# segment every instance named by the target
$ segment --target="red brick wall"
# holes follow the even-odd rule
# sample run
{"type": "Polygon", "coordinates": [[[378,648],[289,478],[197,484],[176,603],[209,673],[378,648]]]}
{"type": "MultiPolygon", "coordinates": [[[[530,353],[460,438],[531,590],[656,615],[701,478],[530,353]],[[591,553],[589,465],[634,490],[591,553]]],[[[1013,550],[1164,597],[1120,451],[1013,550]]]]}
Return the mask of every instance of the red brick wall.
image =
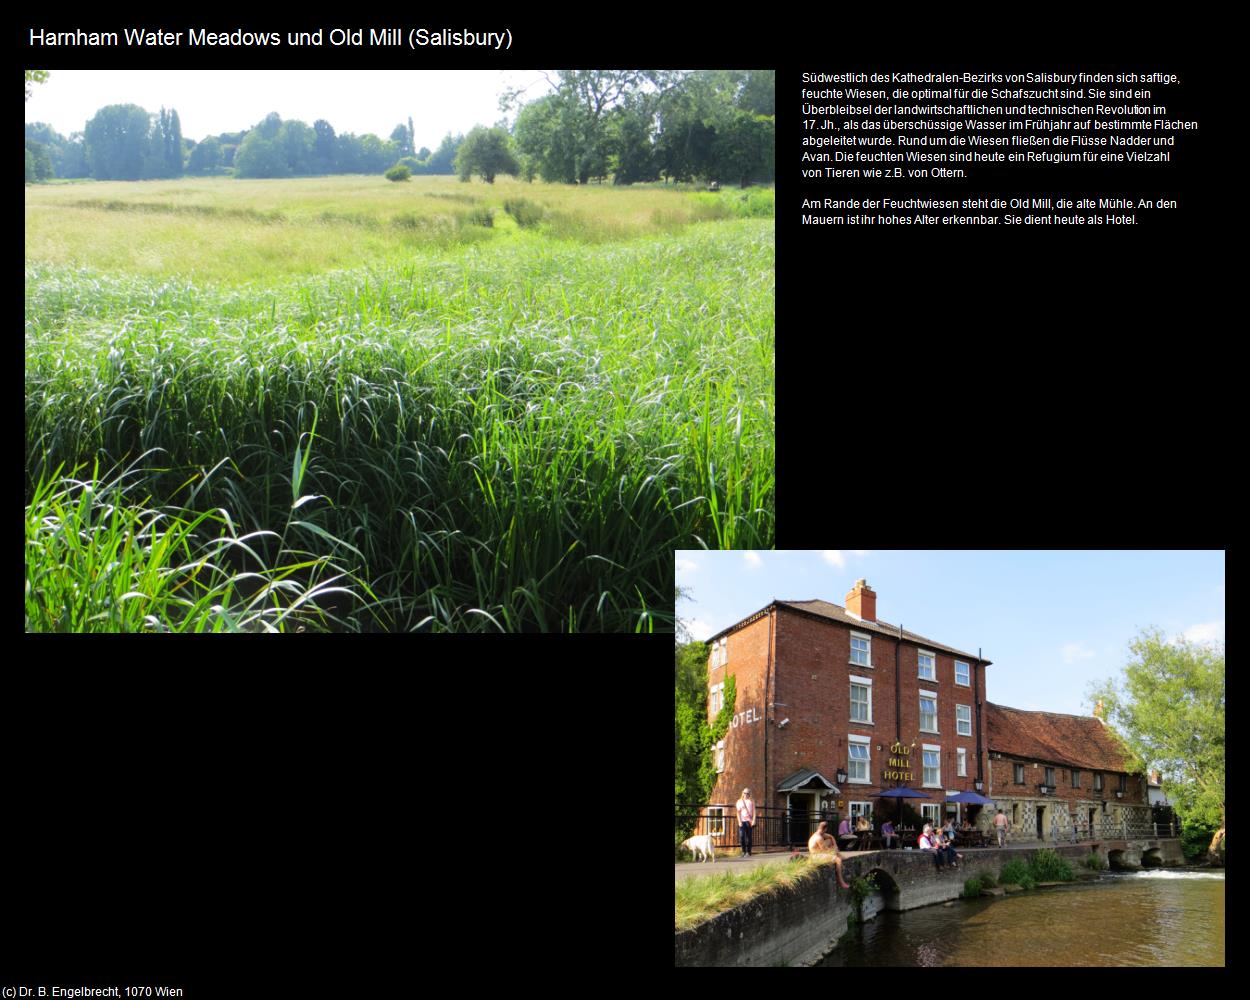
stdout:
{"type": "MultiPolygon", "coordinates": [[[[745,785],[752,788],[757,804],[784,807],[787,797],[773,791],[781,780],[801,768],[813,768],[833,782],[838,769],[848,767],[847,733],[871,737],[870,785],[844,785],[842,801],[872,800],[877,812],[894,804],[877,800],[874,795],[896,783],[882,779],[895,733],[895,639],[871,632],[871,669],[850,663],[850,626],[810,617],[784,607],[774,611],[775,629],[772,698],[766,698],[764,689],[769,639],[769,616],[728,635],[728,665],[711,669],[709,684],[721,682],[726,669],[738,678],[738,713],[753,710],[762,721],[738,724],[726,737],[726,768],[713,793],[713,802],[734,802],[745,785]],[[850,679],[852,675],[872,678],[872,726],[850,722],[850,679]],[[764,758],[765,726],[767,730],[768,758],[764,758]],[[788,718],[785,728],[777,724],[788,718]]],[[[972,790],[976,774],[976,699],[971,688],[954,684],[954,656],[935,649],[937,681],[920,681],[916,645],[904,640],[900,658],[902,740],[917,745],[911,756],[914,788],[922,788],[922,743],[942,746],[941,771],[942,789],[972,790]],[[919,689],[938,693],[938,734],[919,732],[919,689]],[[972,706],[972,728],[970,736],[956,736],[956,703],[972,706]],[[956,777],[956,747],[967,749],[967,777],[956,777]]],[[[985,700],[985,668],[976,669],[969,658],[970,680],[975,676],[981,702],[985,700]]],[[[945,795],[934,793],[932,802],[941,802],[945,795]]]]}
{"type": "MultiPolygon", "coordinates": [[[[766,713],[765,681],[767,672],[770,614],[727,636],[727,663],[723,666],[709,667],[709,686],[724,681],[729,674],[734,676],[737,689],[735,712],[736,725],[731,726],[725,738],[725,771],[719,776],[712,793],[711,802],[734,804],[744,788],[749,786],[758,805],[766,804],[764,769],[764,732],[766,713]]],[[[709,724],[713,721],[709,706],[709,724]]]]}
{"type": "Polygon", "coordinates": [[[1069,766],[1006,757],[989,761],[992,769],[992,787],[994,795],[1052,800],[1073,803],[1096,799],[1120,805],[1146,805],[1145,779],[1139,775],[1128,775],[1126,785],[1126,790],[1122,799],[1117,799],[1115,793],[1119,786],[1119,774],[1115,772],[1103,772],[1103,787],[1101,791],[1094,791],[1094,771],[1082,768],[1079,775],[1080,788],[1072,788],[1069,766]],[[1054,769],[1055,791],[1044,796],[1039,795],[1038,786],[1044,782],[1047,765],[1054,769]],[[1016,762],[1024,764],[1024,785],[1015,784],[1013,766],[1016,762]]]}

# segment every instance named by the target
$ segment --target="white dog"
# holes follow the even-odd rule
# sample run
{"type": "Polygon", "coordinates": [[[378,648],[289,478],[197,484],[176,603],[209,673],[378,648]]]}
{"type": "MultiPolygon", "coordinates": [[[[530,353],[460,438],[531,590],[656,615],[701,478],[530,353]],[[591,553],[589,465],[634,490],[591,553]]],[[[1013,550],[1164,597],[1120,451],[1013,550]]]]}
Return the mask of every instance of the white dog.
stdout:
{"type": "Polygon", "coordinates": [[[700,861],[710,857],[714,864],[715,856],[711,834],[698,836],[693,836],[682,842],[681,846],[697,856],[701,851],[704,856],[700,861]]]}

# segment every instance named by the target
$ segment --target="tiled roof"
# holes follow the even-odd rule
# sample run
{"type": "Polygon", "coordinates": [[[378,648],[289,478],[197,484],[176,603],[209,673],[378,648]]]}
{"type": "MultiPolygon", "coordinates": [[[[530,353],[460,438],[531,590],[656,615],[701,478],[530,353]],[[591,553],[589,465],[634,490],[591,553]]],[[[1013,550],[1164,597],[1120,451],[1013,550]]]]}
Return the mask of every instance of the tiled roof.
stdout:
{"type": "MultiPolygon", "coordinates": [[[[778,605],[799,609],[850,625],[856,628],[897,638],[899,634],[899,628],[882,621],[866,622],[848,613],[844,608],[822,600],[808,600],[806,601],[776,601],[778,605]]],[[[937,650],[976,660],[976,655],[941,644],[922,636],[903,630],[902,635],[904,640],[920,643],[937,650]]],[[[988,664],[992,661],[982,660],[982,664],[988,664]]]]}
{"type": "Polygon", "coordinates": [[[1091,770],[1125,771],[1127,767],[1125,756],[1111,732],[1096,717],[1025,711],[985,702],[985,714],[988,749],[1014,757],[1068,765],[1091,770]]]}

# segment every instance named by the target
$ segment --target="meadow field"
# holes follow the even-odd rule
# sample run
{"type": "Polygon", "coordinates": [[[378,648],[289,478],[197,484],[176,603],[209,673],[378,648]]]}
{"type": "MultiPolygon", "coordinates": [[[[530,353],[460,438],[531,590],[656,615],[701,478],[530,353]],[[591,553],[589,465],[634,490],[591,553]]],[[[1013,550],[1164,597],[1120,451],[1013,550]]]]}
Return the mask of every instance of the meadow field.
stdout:
{"type": "Polygon", "coordinates": [[[396,184],[377,176],[257,181],[226,178],[27,185],[25,234],[26,622],[27,631],[672,631],[673,548],[768,548],[774,545],[774,224],[772,190],[697,192],[659,185],[622,188],[423,177],[396,184]]]}

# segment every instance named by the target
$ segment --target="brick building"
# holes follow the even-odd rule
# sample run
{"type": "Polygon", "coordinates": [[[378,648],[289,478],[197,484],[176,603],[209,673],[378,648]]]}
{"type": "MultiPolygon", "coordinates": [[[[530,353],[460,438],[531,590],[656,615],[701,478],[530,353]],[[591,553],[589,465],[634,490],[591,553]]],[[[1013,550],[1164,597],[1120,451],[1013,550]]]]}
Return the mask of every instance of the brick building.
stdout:
{"type": "Polygon", "coordinates": [[[1073,822],[1080,833],[1100,836],[1150,821],[1145,775],[1129,773],[1123,752],[1100,718],[1041,712],[1028,712],[986,703],[985,716],[990,763],[988,796],[1003,810],[1011,824],[1012,836],[1018,839],[1069,840],[1073,822]]]}
{"type": "Polygon", "coordinates": [[[802,844],[818,819],[872,814],[896,816],[897,800],[880,798],[883,792],[902,785],[928,792],[930,799],[908,802],[929,819],[968,818],[983,830],[991,827],[994,807],[1004,808],[1016,840],[1068,838],[1074,820],[1084,832],[1120,829],[1123,821],[1149,820],[1144,776],[1128,774],[1122,753],[1101,719],[1013,709],[986,703],[986,660],[877,619],[876,593],[860,579],[841,607],[821,600],[777,601],[709,638],[709,722],[722,707],[726,675],[736,677],[737,701],[732,726],[717,751],[718,776],[710,801],[710,829],[731,838],[735,827],[731,806],[747,786],[768,819],[780,816],[787,829],[781,840],[802,844]],[[995,807],[963,806],[945,802],[948,792],[977,791],[994,801],[995,807]]]}
{"type": "MultiPolygon", "coordinates": [[[[882,792],[902,784],[930,792],[931,800],[911,803],[933,818],[986,811],[945,803],[946,792],[971,791],[987,778],[982,715],[988,661],[877,619],[875,592],[861,579],[847,596],[845,608],[820,600],[775,602],[711,637],[709,719],[721,709],[726,675],[735,675],[737,699],[733,723],[717,753],[720,772],[710,802],[730,805],[750,786],[757,804],[786,815],[790,822],[789,840],[802,843],[821,815],[896,814],[896,800],[879,798],[882,792]]],[[[728,832],[735,827],[731,813],[722,826],[728,832]]]]}

